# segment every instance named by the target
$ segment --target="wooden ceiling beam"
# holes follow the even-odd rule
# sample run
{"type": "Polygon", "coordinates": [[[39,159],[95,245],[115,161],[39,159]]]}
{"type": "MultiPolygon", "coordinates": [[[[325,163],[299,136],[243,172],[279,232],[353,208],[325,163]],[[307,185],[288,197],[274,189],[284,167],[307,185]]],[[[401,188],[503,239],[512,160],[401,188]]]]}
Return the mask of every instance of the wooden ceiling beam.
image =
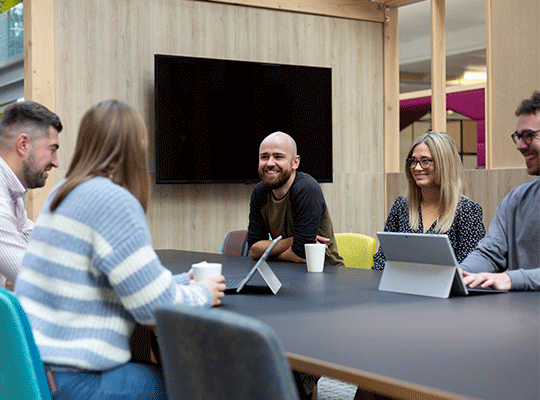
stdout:
{"type": "Polygon", "coordinates": [[[427,1],[425,0],[387,0],[383,3],[387,6],[392,7],[399,7],[417,3],[424,1],[427,1]]]}
{"type": "Polygon", "coordinates": [[[225,3],[234,5],[251,6],[261,8],[276,9],[280,10],[344,18],[376,22],[384,22],[385,15],[384,10],[384,2],[362,1],[364,0],[326,0],[324,1],[316,0],[217,0],[204,0],[217,3],[225,3]]]}

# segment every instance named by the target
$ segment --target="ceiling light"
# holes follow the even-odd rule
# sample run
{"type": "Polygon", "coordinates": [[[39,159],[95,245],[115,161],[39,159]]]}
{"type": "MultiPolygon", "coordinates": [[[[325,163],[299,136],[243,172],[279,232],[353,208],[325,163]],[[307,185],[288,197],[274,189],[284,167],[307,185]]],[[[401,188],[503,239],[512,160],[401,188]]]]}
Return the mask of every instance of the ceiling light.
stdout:
{"type": "Polygon", "coordinates": [[[463,80],[468,80],[485,81],[487,80],[487,76],[486,72],[474,71],[465,71],[463,76],[463,80]]]}

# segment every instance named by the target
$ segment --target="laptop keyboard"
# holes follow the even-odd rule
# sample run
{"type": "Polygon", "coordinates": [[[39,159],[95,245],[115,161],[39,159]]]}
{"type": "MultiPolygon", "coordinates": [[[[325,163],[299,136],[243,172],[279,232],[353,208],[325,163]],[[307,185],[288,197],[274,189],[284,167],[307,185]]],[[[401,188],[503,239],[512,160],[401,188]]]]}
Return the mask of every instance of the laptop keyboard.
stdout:
{"type": "Polygon", "coordinates": [[[239,278],[237,279],[226,279],[225,282],[226,286],[226,290],[230,290],[237,289],[240,285],[244,278],[239,278]]]}

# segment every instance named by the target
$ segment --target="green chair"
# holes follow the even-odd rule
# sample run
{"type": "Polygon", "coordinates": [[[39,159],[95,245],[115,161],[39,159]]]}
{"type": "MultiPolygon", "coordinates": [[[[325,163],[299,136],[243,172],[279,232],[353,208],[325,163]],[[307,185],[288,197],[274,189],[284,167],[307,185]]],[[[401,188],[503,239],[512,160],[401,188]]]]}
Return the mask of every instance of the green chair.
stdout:
{"type": "Polygon", "coordinates": [[[376,251],[376,241],[373,237],[357,233],[336,233],[335,235],[338,251],[344,260],[345,266],[347,267],[369,269],[373,266],[373,256],[376,251]]]}
{"type": "Polygon", "coordinates": [[[0,288],[0,343],[0,400],[51,400],[50,393],[42,361],[32,333],[31,327],[26,314],[14,294],[4,288],[0,288]]]}

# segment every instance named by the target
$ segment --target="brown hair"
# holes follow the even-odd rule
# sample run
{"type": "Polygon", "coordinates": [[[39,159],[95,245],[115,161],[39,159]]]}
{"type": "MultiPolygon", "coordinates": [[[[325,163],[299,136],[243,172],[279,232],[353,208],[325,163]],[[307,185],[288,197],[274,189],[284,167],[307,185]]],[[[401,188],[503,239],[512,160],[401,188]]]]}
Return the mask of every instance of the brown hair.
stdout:
{"type": "Polygon", "coordinates": [[[5,109],[0,122],[0,148],[5,150],[11,141],[19,134],[23,131],[29,135],[33,141],[49,135],[49,127],[53,127],[59,134],[62,131],[63,127],[59,117],[41,104],[31,101],[24,101],[11,104],[5,109]]]}
{"type": "Polygon", "coordinates": [[[534,91],[530,99],[523,100],[518,108],[515,113],[518,117],[522,115],[532,115],[537,113],[540,109],[540,92],[534,91]]]}
{"type": "Polygon", "coordinates": [[[89,179],[98,176],[108,177],[115,183],[125,188],[137,198],[146,212],[148,206],[149,190],[149,176],[146,161],[146,152],[147,132],[144,122],[136,110],[127,104],[116,100],[109,100],[98,103],[90,108],[84,115],[81,122],[73,159],[67,173],[65,182],[59,189],[51,204],[51,211],[55,210],[65,198],[75,187],[89,179]]]}

